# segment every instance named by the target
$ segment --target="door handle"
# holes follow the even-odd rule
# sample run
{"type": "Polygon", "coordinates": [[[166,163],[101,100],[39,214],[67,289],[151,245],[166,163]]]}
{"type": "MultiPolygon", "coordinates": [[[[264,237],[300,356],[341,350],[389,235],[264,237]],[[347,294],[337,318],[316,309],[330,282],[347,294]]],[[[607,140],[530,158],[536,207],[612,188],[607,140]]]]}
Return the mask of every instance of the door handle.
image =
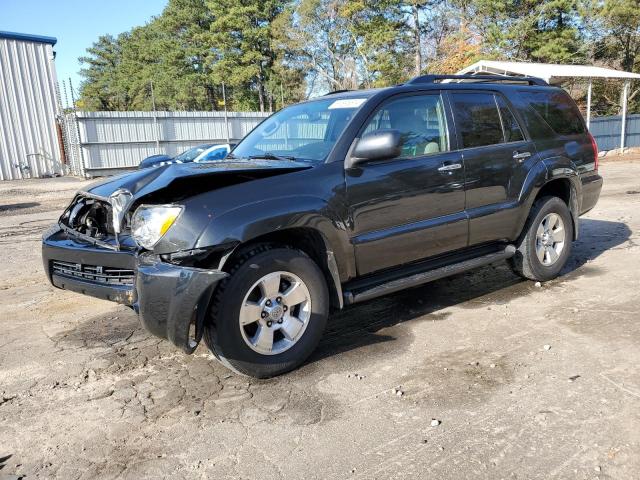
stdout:
{"type": "Polygon", "coordinates": [[[438,171],[443,172],[448,172],[462,168],[462,164],[458,163],[452,163],[450,164],[446,164],[438,168],[438,171]]]}
{"type": "Polygon", "coordinates": [[[521,161],[531,156],[531,153],[527,151],[520,152],[516,151],[513,154],[513,159],[515,159],[521,161]]]}

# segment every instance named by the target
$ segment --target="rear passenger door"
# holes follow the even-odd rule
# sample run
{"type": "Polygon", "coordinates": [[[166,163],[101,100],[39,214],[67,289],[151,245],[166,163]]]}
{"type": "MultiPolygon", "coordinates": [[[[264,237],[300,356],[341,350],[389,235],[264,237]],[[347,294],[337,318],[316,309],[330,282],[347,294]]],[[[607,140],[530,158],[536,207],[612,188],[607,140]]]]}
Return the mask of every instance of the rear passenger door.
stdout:
{"type": "Polygon", "coordinates": [[[463,157],[465,169],[465,207],[469,220],[469,246],[499,240],[512,240],[516,234],[518,212],[518,198],[527,173],[536,160],[536,152],[532,141],[528,140],[511,107],[501,93],[488,91],[457,91],[449,93],[454,116],[458,144],[463,157]]]}

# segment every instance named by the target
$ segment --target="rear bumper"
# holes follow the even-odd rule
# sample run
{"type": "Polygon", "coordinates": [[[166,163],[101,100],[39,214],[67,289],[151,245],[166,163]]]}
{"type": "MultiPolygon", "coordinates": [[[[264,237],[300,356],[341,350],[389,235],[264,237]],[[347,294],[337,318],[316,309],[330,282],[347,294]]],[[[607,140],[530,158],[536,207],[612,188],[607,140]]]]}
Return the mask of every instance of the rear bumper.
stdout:
{"type": "Polygon", "coordinates": [[[590,210],[595,207],[600,195],[603,184],[603,178],[597,174],[586,176],[581,176],[582,188],[582,202],[580,211],[580,215],[587,213],[590,210]]]}
{"type": "Polygon", "coordinates": [[[205,315],[211,295],[217,283],[229,274],[221,271],[184,267],[163,262],[156,255],[138,253],[133,251],[116,251],[89,245],[73,238],[54,226],[43,235],[42,254],[44,269],[51,284],[56,287],[131,306],[138,314],[142,325],[154,335],[167,339],[187,353],[191,353],[201,339],[205,315]],[[129,269],[135,271],[131,284],[123,285],[107,284],[108,280],[96,281],[79,278],[86,266],[91,266],[94,272],[97,265],[102,269],[129,269]],[[66,262],[77,266],[77,272],[72,268],[62,274],[58,274],[53,267],[54,262],[66,262]]]}

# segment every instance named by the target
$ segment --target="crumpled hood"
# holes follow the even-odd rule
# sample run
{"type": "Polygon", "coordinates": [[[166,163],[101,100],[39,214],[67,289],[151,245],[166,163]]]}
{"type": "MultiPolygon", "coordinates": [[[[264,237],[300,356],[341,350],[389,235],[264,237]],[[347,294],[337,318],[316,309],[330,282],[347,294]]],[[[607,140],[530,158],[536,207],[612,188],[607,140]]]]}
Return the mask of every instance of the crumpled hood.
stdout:
{"type": "Polygon", "coordinates": [[[223,160],[218,162],[174,164],[140,170],[104,179],[88,186],[83,192],[95,197],[108,201],[111,194],[119,190],[126,190],[132,194],[134,200],[156,191],[169,187],[175,180],[196,177],[202,177],[225,174],[236,173],[240,174],[261,171],[267,169],[284,173],[313,167],[310,163],[285,160],[245,160],[239,161],[223,160]]]}

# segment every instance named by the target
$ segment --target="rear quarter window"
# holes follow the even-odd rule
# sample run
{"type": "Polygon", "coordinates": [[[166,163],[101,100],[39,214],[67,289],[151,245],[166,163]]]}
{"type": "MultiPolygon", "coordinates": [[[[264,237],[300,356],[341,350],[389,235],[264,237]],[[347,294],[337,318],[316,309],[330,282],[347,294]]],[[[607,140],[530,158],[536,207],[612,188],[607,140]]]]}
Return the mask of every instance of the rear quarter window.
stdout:
{"type": "Polygon", "coordinates": [[[558,135],[572,135],[585,133],[585,127],[578,109],[574,102],[564,91],[555,90],[537,91],[520,91],[520,96],[529,107],[558,135]]]}

